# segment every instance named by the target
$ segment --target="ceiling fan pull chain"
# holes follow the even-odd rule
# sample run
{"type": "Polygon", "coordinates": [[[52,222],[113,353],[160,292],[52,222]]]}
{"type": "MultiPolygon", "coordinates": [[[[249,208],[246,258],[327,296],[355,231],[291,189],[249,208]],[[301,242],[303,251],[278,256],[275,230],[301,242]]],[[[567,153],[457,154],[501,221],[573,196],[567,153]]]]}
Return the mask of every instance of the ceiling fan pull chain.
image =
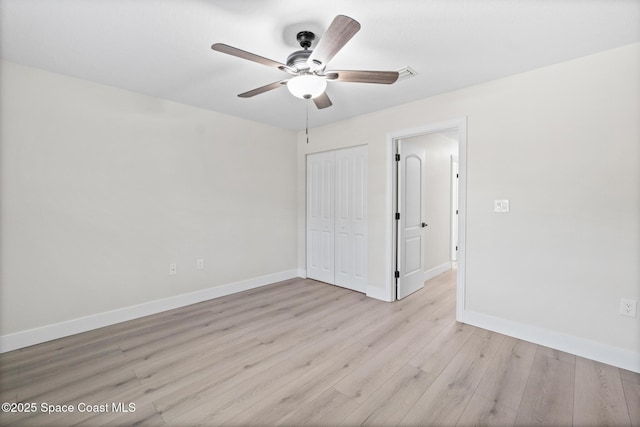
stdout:
{"type": "Polygon", "coordinates": [[[308,117],[309,105],[310,99],[308,99],[306,103],[306,140],[307,144],[309,143],[308,128],[308,122],[309,118],[308,117]]]}

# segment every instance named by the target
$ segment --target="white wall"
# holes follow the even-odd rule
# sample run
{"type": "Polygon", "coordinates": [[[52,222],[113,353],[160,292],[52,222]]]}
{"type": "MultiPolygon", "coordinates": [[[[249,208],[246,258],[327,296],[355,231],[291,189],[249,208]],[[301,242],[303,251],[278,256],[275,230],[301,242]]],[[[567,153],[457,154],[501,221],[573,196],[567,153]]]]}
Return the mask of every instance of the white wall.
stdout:
{"type": "MultiPolygon", "coordinates": [[[[467,172],[466,310],[510,325],[584,344],[594,343],[593,348],[615,351],[635,359],[636,370],[640,368],[640,319],[619,316],[619,298],[640,299],[640,78],[640,44],[634,44],[340,122],[312,129],[308,146],[301,132],[298,136],[298,176],[299,242],[304,243],[304,160],[306,153],[359,144],[369,144],[369,287],[382,290],[385,283],[386,252],[385,247],[386,203],[390,196],[386,173],[391,163],[386,145],[386,133],[467,116],[467,172]],[[511,199],[511,214],[493,214],[493,199],[511,199]]],[[[298,265],[304,266],[304,244],[299,244],[298,265]]]]}
{"type": "Polygon", "coordinates": [[[294,133],[241,119],[5,62],[1,70],[1,242],[0,336],[195,291],[286,271],[296,271],[296,141],[294,133]],[[170,277],[167,271],[171,262],[178,263],[178,275],[170,277]],[[204,257],[205,271],[195,271],[195,261],[204,257]]]}

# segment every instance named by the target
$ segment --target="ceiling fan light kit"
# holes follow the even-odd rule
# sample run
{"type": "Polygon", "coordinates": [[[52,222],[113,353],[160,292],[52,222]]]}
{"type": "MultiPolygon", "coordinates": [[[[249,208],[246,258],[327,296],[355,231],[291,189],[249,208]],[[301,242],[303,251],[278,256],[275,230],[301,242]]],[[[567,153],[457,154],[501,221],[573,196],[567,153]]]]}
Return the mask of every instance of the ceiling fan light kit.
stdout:
{"type": "Polygon", "coordinates": [[[239,97],[248,98],[286,85],[291,93],[298,98],[307,99],[313,99],[314,103],[319,110],[330,107],[332,103],[326,92],[328,81],[385,84],[391,84],[398,80],[398,71],[377,71],[355,70],[343,71],[333,70],[324,72],[329,62],[360,29],[360,24],[355,20],[345,15],[337,15],[313,50],[309,49],[315,39],[315,34],[310,31],[299,31],[296,38],[303,50],[296,51],[289,55],[285,64],[221,43],[212,44],[212,49],[224,53],[271,67],[276,68],[293,76],[240,94],[239,97]]]}
{"type": "Polygon", "coordinates": [[[317,97],[326,91],[327,81],[323,78],[313,74],[304,74],[292,78],[287,82],[287,86],[291,94],[299,98],[306,99],[312,99],[317,97]]]}

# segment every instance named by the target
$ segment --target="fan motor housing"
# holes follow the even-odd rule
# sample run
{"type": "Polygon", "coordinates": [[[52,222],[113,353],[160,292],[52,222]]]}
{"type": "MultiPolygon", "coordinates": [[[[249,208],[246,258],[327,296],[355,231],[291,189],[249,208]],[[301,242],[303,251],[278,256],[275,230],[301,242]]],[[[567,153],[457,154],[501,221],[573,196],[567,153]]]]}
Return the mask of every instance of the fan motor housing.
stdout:
{"type": "Polygon", "coordinates": [[[312,52],[311,50],[300,50],[294,52],[288,56],[286,64],[290,67],[295,69],[299,71],[309,69],[307,62],[308,58],[312,52]]]}

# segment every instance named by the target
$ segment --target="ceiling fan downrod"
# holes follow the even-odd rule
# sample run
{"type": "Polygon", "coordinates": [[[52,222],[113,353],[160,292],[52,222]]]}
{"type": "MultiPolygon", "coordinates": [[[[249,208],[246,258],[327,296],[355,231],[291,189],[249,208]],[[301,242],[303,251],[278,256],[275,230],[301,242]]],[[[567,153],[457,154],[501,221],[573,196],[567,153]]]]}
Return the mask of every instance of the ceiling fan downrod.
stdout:
{"type": "Polygon", "coordinates": [[[315,35],[313,32],[309,31],[301,31],[297,33],[297,40],[302,48],[306,50],[310,48],[312,43],[315,39],[315,35]]]}

